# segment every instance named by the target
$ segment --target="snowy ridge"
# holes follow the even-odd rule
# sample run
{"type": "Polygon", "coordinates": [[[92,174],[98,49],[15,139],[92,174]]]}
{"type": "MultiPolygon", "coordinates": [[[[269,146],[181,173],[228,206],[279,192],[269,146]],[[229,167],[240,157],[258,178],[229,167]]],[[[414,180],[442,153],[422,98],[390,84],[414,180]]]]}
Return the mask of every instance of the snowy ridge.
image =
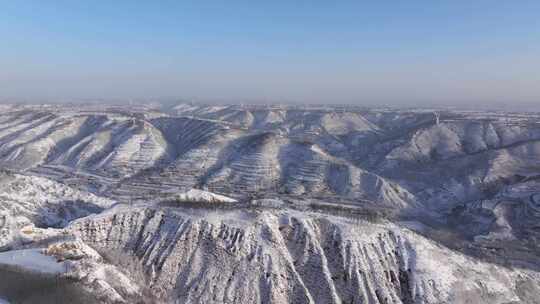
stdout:
{"type": "MultiPolygon", "coordinates": [[[[30,268],[21,252],[49,267],[64,265],[63,271],[54,271],[53,278],[66,279],[67,290],[86,295],[100,303],[367,303],[379,304],[446,303],[536,303],[540,292],[540,172],[540,114],[430,109],[369,109],[351,106],[218,105],[167,104],[160,113],[155,106],[90,105],[86,106],[53,105],[1,107],[0,123],[0,276],[12,267],[30,268]],[[15,257],[13,265],[2,264],[2,259],[15,257]]],[[[0,298],[21,302],[10,291],[9,280],[0,281],[0,298]]]]}
{"type": "Polygon", "coordinates": [[[238,201],[231,198],[206,191],[196,189],[192,189],[186,192],[174,195],[174,199],[183,202],[196,202],[217,203],[235,203],[238,201]]]}
{"type": "Polygon", "coordinates": [[[113,215],[79,220],[70,228],[86,242],[94,246],[130,252],[145,266],[151,279],[151,289],[165,301],[180,301],[184,303],[262,302],[269,303],[435,303],[447,302],[504,303],[520,300],[512,284],[518,278],[538,282],[538,274],[510,271],[493,265],[478,263],[459,254],[447,251],[412,232],[402,231],[391,225],[357,224],[336,219],[290,213],[263,212],[247,223],[241,223],[242,214],[224,216],[239,218],[238,222],[209,222],[203,218],[194,218],[177,212],[141,208],[115,212],[114,217],[115,225],[111,226],[113,215]],[[463,277],[462,272],[474,266],[475,272],[463,277]],[[462,294],[454,293],[455,287],[464,290],[462,294]]]}
{"type": "Polygon", "coordinates": [[[7,246],[19,241],[21,237],[26,238],[25,233],[20,232],[24,227],[36,225],[43,226],[64,226],[74,219],[98,212],[113,205],[114,201],[68,187],[64,185],[41,177],[9,174],[3,177],[0,186],[0,247],[7,246]]]}

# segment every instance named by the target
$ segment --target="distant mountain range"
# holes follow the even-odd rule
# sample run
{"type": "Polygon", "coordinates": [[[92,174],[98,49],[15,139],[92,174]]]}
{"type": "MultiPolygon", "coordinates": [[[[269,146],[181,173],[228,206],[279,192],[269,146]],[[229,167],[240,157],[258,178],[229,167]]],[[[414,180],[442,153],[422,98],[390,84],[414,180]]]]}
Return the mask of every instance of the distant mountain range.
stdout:
{"type": "MultiPolygon", "coordinates": [[[[96,301],[117,302],[246,303],[534,303],[540,295],[540,248],[537,241],[540,235],[540,113],[525,111],[373,108],[327,105],[202,105],[183,103],[162,107],[141,104],[123,105],[0,105],[0,249],[6,251],[39,248],[61,251],[61,261],[70,261],[61,275],[75,279],[74,290],[82,290],[96,301]]],[[[5,291],[7,300],[22,300],[21,296],[5,291]]],[[[4,270],[0,251],[0,275],[4,270]]]]}

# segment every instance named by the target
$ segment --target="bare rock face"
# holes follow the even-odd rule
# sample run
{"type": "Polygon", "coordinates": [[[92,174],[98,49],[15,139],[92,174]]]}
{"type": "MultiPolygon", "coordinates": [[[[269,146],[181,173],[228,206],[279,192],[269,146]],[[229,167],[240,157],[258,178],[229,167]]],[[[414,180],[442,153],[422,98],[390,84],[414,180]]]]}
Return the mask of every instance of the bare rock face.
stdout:
{"type": "Polygon", "coordinates": [[[537,273],[507,269],[482,262],[444,248],[408,230],[389,223],[376,224],[314,214],[304,214],[293,211],[262,211],[258,212],[232,211],[205,214],[195,214],[179,209],[158,209],[151,207],[141,207],[133,209],[112,210],[106,214],[78,220],[69,227],[70,231],[98,250],[117,251],[130,256],[143,265],[150,288],[163,301],[176,301],[180,303],[468,303],[508,303],[522,300],[517,284],[540,282],[537,273]]]}

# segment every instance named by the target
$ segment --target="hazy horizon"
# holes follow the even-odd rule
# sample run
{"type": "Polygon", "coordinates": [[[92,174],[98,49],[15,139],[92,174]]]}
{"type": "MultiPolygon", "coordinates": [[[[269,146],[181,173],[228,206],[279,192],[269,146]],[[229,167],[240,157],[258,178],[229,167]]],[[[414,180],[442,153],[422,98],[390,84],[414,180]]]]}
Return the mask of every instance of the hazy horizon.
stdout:
{"type": "Polygon", "coordinates": [[[446,2],[414,1],[395,3],[365,3],[346,1],[335,4],[319,1],[257,3],[216,1],[212,3],[162,1],[149,3],[93,1],[31,1],[19,2],[1,1],[0,30],[3,40],[0,49],[0,101],[78,101],[92,99],[122,100],[171,98],[208,101],[323,103],[410,106],[490,106],[520,104],[540,105],[540,21],[537,17],[540,2],[496,3],[489,1],[451,1],[446,2]]]}

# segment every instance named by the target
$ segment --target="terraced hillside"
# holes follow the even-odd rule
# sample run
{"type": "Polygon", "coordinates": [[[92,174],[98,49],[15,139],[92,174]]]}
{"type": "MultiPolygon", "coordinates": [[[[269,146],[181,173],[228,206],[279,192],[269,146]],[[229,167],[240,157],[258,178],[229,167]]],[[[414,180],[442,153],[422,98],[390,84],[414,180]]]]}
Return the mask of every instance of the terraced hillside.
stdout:
{"type": "MultiPolygon", "coordinates": [[[[92,105],[3,106],[0,115],[0,275],[17,270],[13,276],[27,276],[28,265],[8,259],[14,250],[22,250],[41,261],[57,275],[75,284],[65,288],[91,294],[102,302],[121,302],[236,303],[517,303],[538,303],[540,275],[540,115],[533,113],[514,113],[411,109],[367,109],[358,107],[213,105],[180,104],[170,107],[92,105]]],[[[20,294],[9,293],[10,298],[20,301],[20,294]]]]}
{"type": "MultiPolygon", "coordinates": [[[[154,190],[166,188],[188,189],[193,187],[210,189],[238,197],[243,197],[266,191],[281,191],[292,194],[301,195],[309,192],[321,196],[328,194],[353,198],[365,198],[387,204],[403,205],[408,201],[391,187],[400,188],[382,177],[367,173],[344,157],[342,140],[337,137],[350,132],[379,132],[377,127],[357,114],[325,114],[320,117],[309,112],[303,113],[281,111],[281,117],[288,120],[274,121],[270,124],[254,123],[261,128],[252,127],[246,128],[244,121],[228,121],[232,114],[223,110],[204,117],[179,117],[163,115],[159,117],[146,117],[137,113],[72,111],[59,112],[55,109],[40,108],[33,110],[19,107],[2,114],[4,136],[0,139],[0,148],[3,152],[0,161],[6,168],[31,171],[57,179],[75,175],[80,176],[78,183],[82,185],[88,184],[89,176],[106,179],[108,185],[99,189],[119,195],[136,192],[145,195],[154,190]],[[344,180],[344,184],[336,185],[336,179],[344,180]],[[207,116],[218,118],[210,120],[207,116]],[[298,122],[299,116],[304,121],[298,122]]],[[[252,113],[252,117],[270,117],[271,113],[252,113]]]]}

